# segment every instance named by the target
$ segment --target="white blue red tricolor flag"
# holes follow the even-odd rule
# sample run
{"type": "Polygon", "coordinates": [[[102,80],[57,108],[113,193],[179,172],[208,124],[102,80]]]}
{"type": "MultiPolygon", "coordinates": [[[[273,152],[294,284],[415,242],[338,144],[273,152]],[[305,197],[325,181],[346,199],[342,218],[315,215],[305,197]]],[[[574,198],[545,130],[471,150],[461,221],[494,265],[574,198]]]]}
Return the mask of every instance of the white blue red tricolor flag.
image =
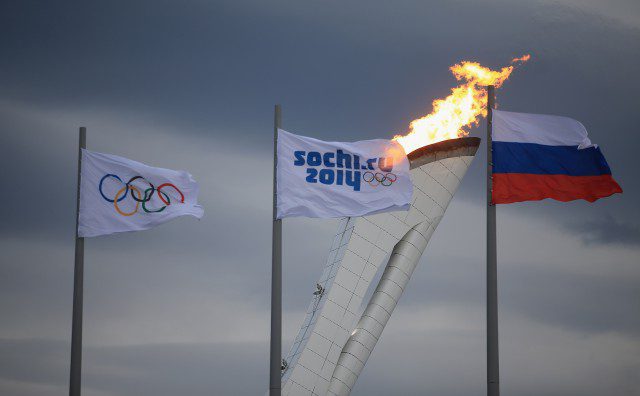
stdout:
{"type": "Polygon", "coordinates": [[[623,191],[612,177],[611,171],[599,147],[589,140],[586,129],[580,122],[566,117],[510,112],[493,110],[493,203],[498,204],[538,200],[549,198],[564,202],[581,199],[591,202],[623,191]]]}
{"type": "Polygon", "coordinates": [[[279,129],[277,147],[277,218],[294,217],[332,218],[347,216],[358,216],[389,211],[409,209],[413,192],[413,185],[410,178],[410,164],[405,152],[401,145],[396,141],[381,139],[352,142],[329,142],[292,134],[279,129]]]}

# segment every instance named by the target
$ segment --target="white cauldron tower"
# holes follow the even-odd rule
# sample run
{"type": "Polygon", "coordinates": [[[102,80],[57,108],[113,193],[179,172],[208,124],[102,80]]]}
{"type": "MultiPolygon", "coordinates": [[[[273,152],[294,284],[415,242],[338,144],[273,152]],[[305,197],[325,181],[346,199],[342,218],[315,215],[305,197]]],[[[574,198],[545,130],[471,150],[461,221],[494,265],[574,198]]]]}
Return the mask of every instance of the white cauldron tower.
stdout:
{"type": "Polygon", "coordinates": [[[425,249],[476,153],[480,142],[480,138],[466,137],[443,141],[420,148],[409,154],[414,193],[410,210],[342,219],[332,244],[328,258],[302,325],[286,358],[282,373],[283,395],[344,396],[349,395],[392,313],[425,249]],[[358,317],[364,297],[381,265],[388,256],[389,258],[381,278],[362,315],[358,317]]]}

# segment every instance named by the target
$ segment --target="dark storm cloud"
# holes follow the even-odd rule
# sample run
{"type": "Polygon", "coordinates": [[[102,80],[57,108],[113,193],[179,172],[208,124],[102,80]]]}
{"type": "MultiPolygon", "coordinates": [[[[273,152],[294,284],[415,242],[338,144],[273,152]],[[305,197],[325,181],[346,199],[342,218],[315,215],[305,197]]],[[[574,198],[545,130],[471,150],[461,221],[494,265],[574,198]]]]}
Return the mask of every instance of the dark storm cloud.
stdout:
{"type": "Polygon", "coordinates": [[[261,2],[237,3],[192,1],[184,3],[133,1],[95,5],[83,2],[57,4],[27,1],[7,4],[2,14],[3,46],[11,55],[0,64],[5,73],[0,80],[4,95],[15,99],[72,106],[103,106],[164,114],[168,123],[189,121],[190,125],[236,127],[243,124],[259,130],[270,121],[271,104],[280,100],[285,106],[285,125],[303,128],[316,135],[336,137],[345,133],[351,138],[384,136],[404,130],[409,121],[429,110],[431,100],[445,94],[454,82],[446,68],[461,59],[477,59],[495,67],[507,63],[510,57],[531,50],[535,61],[528,65],[505,103],[518,107],[524,101],[530,111],[560,111],[578,116],[590,114],[593,107],[606,105],[595,97],[609,87],[616,87],[617,97],[609,97],[606,106],[613,108],[628,102],[634,87],[622,83],[638,58],[637,31],[570,8],[535,3],[506,6],[500,3],[464,2],[370,2],[365,13],[359,3],[328,2],[318,3],[278,2],[268,7],[261,2]],[[561,109],[548,99],[551,86],[564,95],[561,109]],[[575,91],[592,98],[569,108],[575,91]],[[623,54],[629,62],[610,62],[623,54]],[[526,69],[533,78],[527,82],[526,69]]]}

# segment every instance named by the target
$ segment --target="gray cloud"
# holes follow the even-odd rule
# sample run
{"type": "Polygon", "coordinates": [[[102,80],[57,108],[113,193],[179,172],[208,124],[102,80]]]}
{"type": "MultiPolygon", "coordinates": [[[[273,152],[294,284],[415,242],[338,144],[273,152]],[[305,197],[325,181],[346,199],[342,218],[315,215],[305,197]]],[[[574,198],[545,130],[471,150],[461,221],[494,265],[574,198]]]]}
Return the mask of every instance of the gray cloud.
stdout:
{"type": "Polygon", "coordinates": [[[571,223],[567,225],[568,229],[580,235],[584,243],[588,245],[597,244],[626,245],[635,246],[640,245],[640,226],[615,219],[611,214],[595,219],[571,223]]]}
{"type": "MultiPolygon", "coordinates": [[[[86,347],[84,351],[85,362],[83,384],[87,392],[108,395],[174,395],[180,393],[192,395],[211,395],[256,394],[261,392],[265,377],[262,362],[266,361],[266,351],[261,345],[243,342],[219,344],[156,344],[98,347],[86,347]],[[224,378],[237,377],[241,372],[246,376],[244,381],[223,381],[224,378]]],[[[47,394],[64,394],[67,377],[68,343],[50,340],[32,339],[15,340],[0,339],[0,348],[3,358],[0,362],[0,379],[49,387],[57,392],[47,394]],[[37,354],[40,358],[32,359],[37,354]]]]}

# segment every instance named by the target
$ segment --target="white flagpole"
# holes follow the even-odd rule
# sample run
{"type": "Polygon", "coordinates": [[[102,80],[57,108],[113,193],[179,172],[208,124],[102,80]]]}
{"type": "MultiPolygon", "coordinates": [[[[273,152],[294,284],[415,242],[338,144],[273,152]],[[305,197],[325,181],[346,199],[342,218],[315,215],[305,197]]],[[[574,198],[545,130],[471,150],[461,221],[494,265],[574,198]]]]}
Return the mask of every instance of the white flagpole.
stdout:
{"type": "Polygon", "coordinates": [[[271,322],[270,345],[270,385],[269,396],[281,396],[281,390],[282,338],[282,233],[282,221],[276,218],[277,210],[277,152],[278,130],[281,125],[281,110],[280,105],[276,105],[274,119],[274,151],[273,184],[273,217],[272,240],[272,269],[271,292],[271,322]]]}
{"type": "Polygon", "coordinates": [[[499,396],[500,393],[499,384],[498,316],[497,274],[496,219],[496,207],[492,200],[493,182],[492,134],[492,112],[495,105],[495,87],[491,85],[487,87],[487,264],[486,272],[487,312],[487,396],[499,396]]]}
{"type": "Polygon", "coordinates": [[[78,166],[77,191],[76,225],[74,277],[73,302],[72,327],[71,348],[70,374],[69,391],[69,396],[80,396],[81,392],[81,372],[82,350],[82,327],[83,305],[83,280],[84,258],[84,238],[78,236],[78,231],[80,196],[81,169],[82,159],[82,149],[86,149],[86,127],[80,127],[79,132],[78,166]]]}

